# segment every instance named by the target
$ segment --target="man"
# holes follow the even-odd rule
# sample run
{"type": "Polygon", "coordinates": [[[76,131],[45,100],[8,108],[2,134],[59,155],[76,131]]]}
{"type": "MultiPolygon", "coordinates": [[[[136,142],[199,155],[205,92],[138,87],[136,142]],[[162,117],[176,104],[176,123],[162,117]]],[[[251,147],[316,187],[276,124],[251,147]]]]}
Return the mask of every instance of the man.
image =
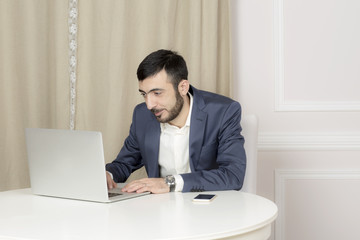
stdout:
{"type": "Polygon", "coordinates": [[[116,187],[116,182],[124,182],[132,172],[144,165],[149,178],[136,180],[126,185],[122,190],[126,192],[140,192],[149,191],[153,193],[163,193],[171,191],[200,191],[241,189],[245,173],[246,163],[245,152],[243,146],[244,140],[240,133],[241,108],[239,103],[221,95],[198,90],[189,84],[187,67],[183,58],[175,52],[167,50],[159,50],[147,56],[138,67],[137,74],[139,82],[139,92],[144,97],[145,103],[140,104],[135,107],[130,131],[119,154],[113,162],[106,165],[108,188],[116,187]]]}

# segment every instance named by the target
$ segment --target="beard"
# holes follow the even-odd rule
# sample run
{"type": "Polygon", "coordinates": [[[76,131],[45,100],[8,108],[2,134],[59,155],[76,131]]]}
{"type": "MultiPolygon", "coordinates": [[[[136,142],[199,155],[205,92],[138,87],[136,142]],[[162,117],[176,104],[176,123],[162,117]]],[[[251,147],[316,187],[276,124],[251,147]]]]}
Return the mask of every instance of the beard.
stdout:
{"type": "MultiPolygon", "coordinates": [[[[175,106],[168,111],[169,112],[169,116],[167,118],[163,119],[161,119],[161,115],[159,116],[157,116],[155,115],[157,119],[160,123],[168,123],[175,119],[179,114],[181,111],[184,104],[184,99],[183,99],[178,91],[176,91],[176,101],[175,106]]],[[[151,109],[151,112],[155,113],[163,110],[165,109],[151,109]]]]}

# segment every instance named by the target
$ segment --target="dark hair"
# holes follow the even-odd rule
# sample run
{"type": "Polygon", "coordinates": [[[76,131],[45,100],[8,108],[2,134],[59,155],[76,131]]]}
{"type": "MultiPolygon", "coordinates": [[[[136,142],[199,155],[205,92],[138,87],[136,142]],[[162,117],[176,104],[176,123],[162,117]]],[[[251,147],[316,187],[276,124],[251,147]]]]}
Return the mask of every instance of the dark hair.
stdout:
{"type": "Polygon", "coordinates": [[[142,81],[147,78],[155,75],[164,69],[168,75],[175,89],[177,89],[178,85],[181,80],[187,80],[188,76],[188,72],[187,68],[186,63],[183,57],[179,55],[175,52],[168,50],[161,49],[150,54],[141,62],[137,70],[137,76],[139,81],[142,81]]]}

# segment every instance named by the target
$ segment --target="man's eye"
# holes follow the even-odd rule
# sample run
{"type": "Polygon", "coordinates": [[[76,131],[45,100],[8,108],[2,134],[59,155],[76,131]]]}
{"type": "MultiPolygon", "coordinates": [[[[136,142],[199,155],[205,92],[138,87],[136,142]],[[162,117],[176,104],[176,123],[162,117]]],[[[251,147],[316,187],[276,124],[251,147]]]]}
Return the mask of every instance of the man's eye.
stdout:
{"type": "Polygon", "coordinates": [[[142,92],[139,94],[143,97],[147,96],[145,95],[147,94],[142,92]]]}
{"type": "Polygon", "coordinates": [[[154,92],[154,95],[160,95],[162,93],[160,92],[154,92]]]}

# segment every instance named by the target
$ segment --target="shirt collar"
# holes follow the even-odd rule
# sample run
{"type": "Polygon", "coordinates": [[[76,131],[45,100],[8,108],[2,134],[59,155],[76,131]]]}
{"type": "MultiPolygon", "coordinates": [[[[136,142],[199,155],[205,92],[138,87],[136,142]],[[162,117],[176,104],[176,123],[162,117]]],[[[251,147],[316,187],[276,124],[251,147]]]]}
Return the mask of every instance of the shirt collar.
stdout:
{"type": "Polygon", "coordinates": [[[191,94],[189,93],[188,93],[190,100],[190,106],[189,111],[185,125],[186,126],[190,127],[191,117],[192,110],[193,104],[193,98],[191,94]]]}

